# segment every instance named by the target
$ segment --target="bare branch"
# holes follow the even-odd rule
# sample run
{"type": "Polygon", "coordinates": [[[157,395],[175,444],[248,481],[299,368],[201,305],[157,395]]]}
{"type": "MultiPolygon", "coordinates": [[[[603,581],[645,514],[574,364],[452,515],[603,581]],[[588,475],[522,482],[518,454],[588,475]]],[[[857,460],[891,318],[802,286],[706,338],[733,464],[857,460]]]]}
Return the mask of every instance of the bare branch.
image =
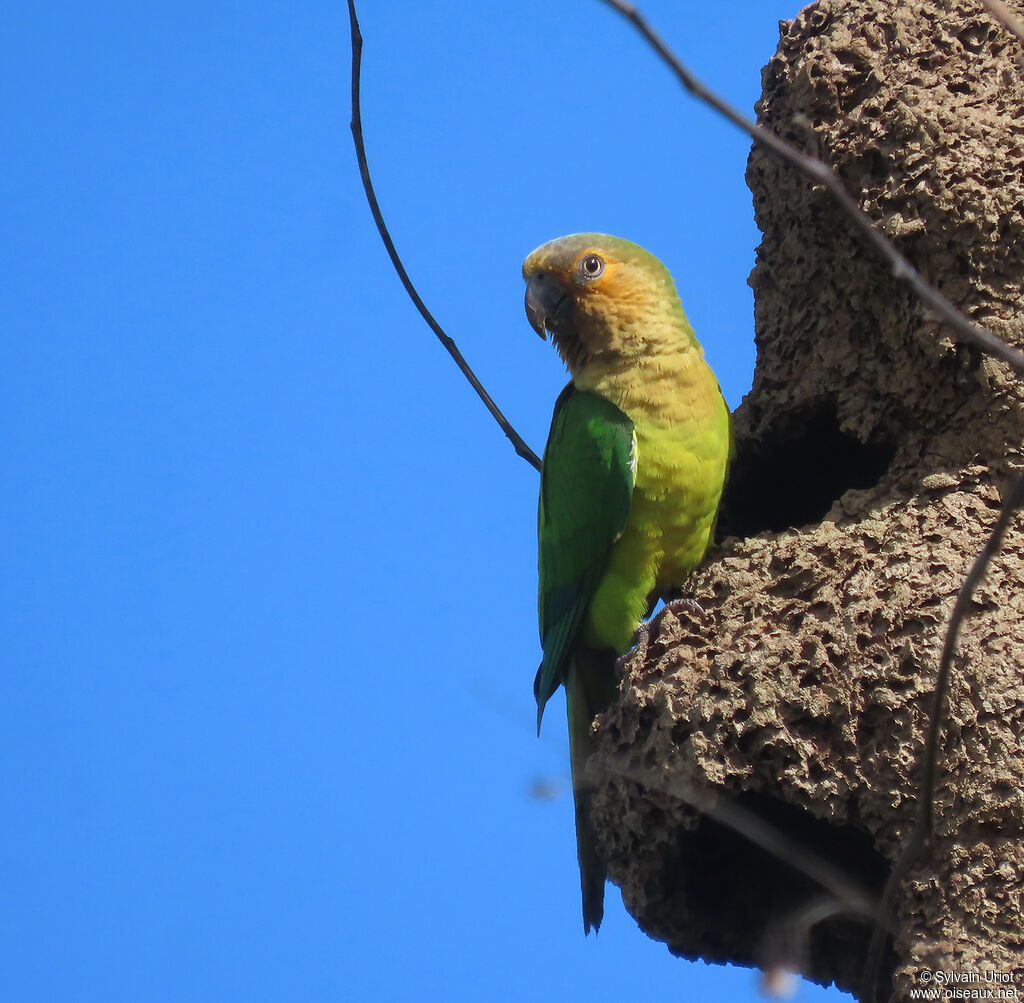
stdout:
{"type": "Polygon", "coordinates": [[[979,0],[980,4],[1007,30],[1012,34],[1024,45],[1024,22],[1003,3],[999,0],[979,0]]]}
{"type": "Polygon", "coordinates": [[[908,283],[922,301],[953,328],[959,338],[1004,361],[1018,373],[1024,375],[1024,353],[973,322],[957,309],[937,290],[927,283],[877,227],[872,219],[845,189],[837,175],[824,162],[804,154],[789,142],[745,117],[701,83],[680,61],[634,6],[621,0],[601,0],[629,20],[676,75],[686,90],[718,112],[761,144],[768,147],[815,182],[824,186],[875,247],[889,261],[894,276],[908,283]]]}
{"type": "Polygon", "coordinates": [[[382,215],[372,184],[367,161],[362,131],[360,103],[360,80],[362,40],[353,0],[348,0],[351,34],[352,66],[351,98],[352,106],[351,128],[365,194],[374,220],[393,265],[405,289],[419,312],[458,366],[513,446],[517,454],[539,471],[541,462],[496,405],[464,358],[454,342],[445,332],[423,302],[411,281],[398,254],[382,215]]]}
{"type": "MultiPolygon", "coordinates": [[[[878,916],[888,917],[901,882],[928,839],[932,830],[939,741],[944,721],[950,674],[961,625],[970,605],[974,592],[984,577],[989,564],[1000,548],[1006,531],[1013,517],[1024,503],[1024,472],[1013,483],[1006,496],[999,516],[984,546],[977,556],[958,593],[949,621],[941,654],[927,736],[921,763],[922,778],[917,800],[917,815],[914,827],[887,881],[878,909],[878,916]]],[[[879,924],[873,932],[863,973],[860,999],[866,1003],[871,999],[868,989],[875,985],[885,941],[885,929],[879,924]]]]}

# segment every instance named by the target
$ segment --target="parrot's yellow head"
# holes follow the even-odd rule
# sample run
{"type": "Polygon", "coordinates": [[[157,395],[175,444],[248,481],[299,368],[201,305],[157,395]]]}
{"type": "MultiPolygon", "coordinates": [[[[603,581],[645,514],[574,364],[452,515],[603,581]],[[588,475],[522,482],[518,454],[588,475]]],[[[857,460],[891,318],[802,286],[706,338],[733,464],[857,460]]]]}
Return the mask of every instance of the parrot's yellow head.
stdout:
{"type": "Polygon", "coordinates": [[[525,305],[528,321],[541,337],[550,332],[555,346],[574,377],[593,360],[625,359],[678,346],[682,337],[695,344],[669,271],[658,259],[638,245],[622,239],[599,233],[581,233],[558,238],[534,250],[523,263],[523,276],[527,283],[525,305]]]}

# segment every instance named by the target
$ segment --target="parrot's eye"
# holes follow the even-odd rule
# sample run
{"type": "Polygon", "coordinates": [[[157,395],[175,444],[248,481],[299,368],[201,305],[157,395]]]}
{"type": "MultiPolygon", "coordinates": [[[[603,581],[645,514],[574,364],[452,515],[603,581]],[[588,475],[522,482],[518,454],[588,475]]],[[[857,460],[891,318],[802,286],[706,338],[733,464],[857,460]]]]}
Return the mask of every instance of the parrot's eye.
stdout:
{"type": "Polygon", "coordinates": [[[587,254],[581,259],[578,267],[581,277],[587,280],[591,280],[595,279],[601,275],[605,268],[605,263],[603,259],[595,254],[587,254]]]}

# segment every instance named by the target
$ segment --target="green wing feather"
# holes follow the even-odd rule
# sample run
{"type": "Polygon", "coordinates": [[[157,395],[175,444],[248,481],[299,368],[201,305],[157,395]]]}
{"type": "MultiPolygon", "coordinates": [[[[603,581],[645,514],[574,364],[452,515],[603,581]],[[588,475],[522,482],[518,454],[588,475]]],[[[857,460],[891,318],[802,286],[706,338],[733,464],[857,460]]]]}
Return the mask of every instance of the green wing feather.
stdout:
{"type": "Polygon", "coordinates": [[[619,408],[597,393],[576,390],[571,382],[558,397],[543,461],[538,521],[539,549],[539,618],[543,657],[535,682],[538,711],[538,731],[546,702],[565,679],[569,656],[588,606],[607,567],[611,548],[627,522],[634,480],[635,444],[633,423],[619,408]]]}

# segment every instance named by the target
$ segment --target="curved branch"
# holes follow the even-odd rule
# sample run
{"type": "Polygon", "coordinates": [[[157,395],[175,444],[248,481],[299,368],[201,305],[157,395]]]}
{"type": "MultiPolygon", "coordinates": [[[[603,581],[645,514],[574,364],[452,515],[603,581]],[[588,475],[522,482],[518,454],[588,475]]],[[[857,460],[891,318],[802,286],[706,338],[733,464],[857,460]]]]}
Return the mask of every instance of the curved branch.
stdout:
{"type": "Polygon", "coordinates": [[[531,464],[535,469],[540,470],[541,462],[496,405],[464,358],[453,340],[448,336],[423,302],[410,279],[398,254],[384,220],[375,195],[368,167],[362,131],[360,100],[360,80],[362,40],[353,0],[348,0],[351,34],[352,66],[351,98],[352,106],[351,128],[365,194],[374,220],[393,265],[407,293],[426,322],[455,362],[513,446],[517,454],[531,464]]]}
{"type": "MultiPolygon", "coordinates": [[[[945,717],[945,709],[953,656],[956,650],[961,625],[976,589],[985,576],[989,564],[1000,548],[1006,531],[1013,517],[1024,503],[1024,473],[1020,473],[1007,493],[1000,514],[984,546],[975,559],[957,595],[945,636],[933,698],[933,703],[921,765],[922,775],[914,827],[891,871],[878,906],[877,915],[883,919],[889,916],[894,898],[900,884],[932,832],[939,740],[945,717]]],[[[876,984],[887,929],[879,923],[873,930],[862,977],[860,998],[866,1003],[871,999],[870,988],[876,984]]]]}
{"type": "Polygon", "coordinates": [[[928,284],[878,228],[873,220],[844,188],[838,176],[823,162],[807,155],[774,133],[748,119],[711,91],[689,71],[633,5],[622,0],[601,0],[629,20],[675,74],[686,90],[718,112],[758,142],[768,147],[815,182],[827,188],[851,219],[890,264],[895,277],[908,283],[922,301],[953,328],[959,338],[1004,361],[1019,374],[1024,375],[1024,353],[973,322],[957,309],[937,290],[928,284]]]}

